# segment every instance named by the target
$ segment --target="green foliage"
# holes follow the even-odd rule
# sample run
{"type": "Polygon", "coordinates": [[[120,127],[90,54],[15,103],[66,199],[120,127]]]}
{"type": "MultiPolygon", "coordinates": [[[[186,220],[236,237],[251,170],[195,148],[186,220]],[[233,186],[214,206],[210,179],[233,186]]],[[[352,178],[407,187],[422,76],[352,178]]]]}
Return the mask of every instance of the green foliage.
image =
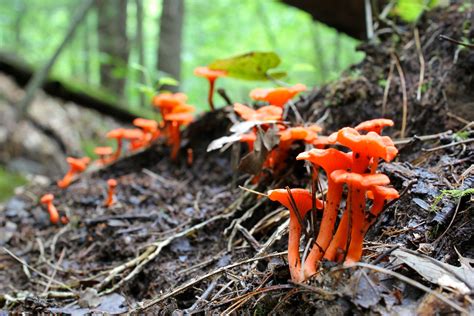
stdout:
{"type": "Polygon", "coordinates": [[[23,185],[27,183],[26,179],[18,173],[10,172],[0,167],[0,202],[4,201],[13,195],[15,187],[23,185]]]}
{"type": "Polygon", "coordinates": [[[216,60],[210,63],[209,68],[216,70],[222,70],[227,71],[227,75],[234,78],[246,80],[265,81],[269,80],[269,78],[273,78],[278,79],[286,76],[286,73],[282,72],[276,72],[270,73],[269,70],[277,67],[281,62],[280,58],[275,52],[251,52],[229,58],[216,60]]]}
{"type": "Polygon", "coordinates": [[[474,188],[467,188],[469,189],[461,190],[455,190],[457,189],[449,190],[442,190],[440,195],[437,196],[433,202],[430,208],[431,210],[435,212],[440,208],[437,206],[441,200],[445,197],[448,197],[452,199],[459,199],[465,196],[474,194],[474,188]]]}
{"type": "Polygon", "coordinates": [[[415,22],[419,17],[423,11],[430,9],[438,5],[439,0],[398,0],[396,5],[394,9],[394,13],[401,17],[401,18],[407,22],[415,22]]]}

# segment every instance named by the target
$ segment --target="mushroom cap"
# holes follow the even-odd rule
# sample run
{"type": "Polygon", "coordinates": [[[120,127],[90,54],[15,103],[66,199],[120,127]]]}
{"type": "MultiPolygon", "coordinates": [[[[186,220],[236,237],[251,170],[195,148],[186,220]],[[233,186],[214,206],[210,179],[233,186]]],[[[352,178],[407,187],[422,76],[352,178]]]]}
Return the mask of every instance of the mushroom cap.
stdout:
{"type": "Polygon", "coordinates": [[[391,200],[399,198],[399,194],[397,190],[393,188],[389,187],[381,186],[376,185],[378,186],[374,186],[371,190],[367,192],[367,196],[369,199],[373,199],[376,197],[380,197],[384,199],[385,200],[391,200]]]}
{"type": "Polygon", "coordinates": [[[156,95],[153,99],[153,105],[158,108],[163,108],[170,109],[175,107],[186,102],[187,98],[187,96],[183,93],[163,93],[156,95]]]}
{"type": "Polygon", "coordinates": [[[219,77],[222,77],[227,76],[227,72],[223,70],[213,70],[207,67],[203,66],[199,67],[197,67],[194,69],[194,73],[195,75],[200,77],[204,77],[210,80],[214,80],[219,77]]]}
{"type": "Polygon", "coordinates": [[[281,120],[283,113],[283,109],[276,106],[269,105],[271,106],[264,106],[256,110],[249,107],[240,103],[234,103],[234,111],[240,115],[244,120],[249,121],[262,121],[281,120]]]}
{"type": "Polygon", "coordinates": [[[368,120],[363,122],[362,122],[355,127],[356,130],[359,131],[375,132],[379,133],[380,132],[382,128],[389,126],[393,126],[394,122],[389,119],[379,118],[377,119],[368,120]]]}
{"type": "Polygon", "coordinates": [[[308,89],[305,85],[301,84],[297,84],[291,87],[267,88],[259,88],[253,89],[250,93],[250,97],[255,100],[259,100],[268,102],[270,104],[275,106],[282,107],[293,97],[297,94],[308,89]]]}
{"type": "Polygon", "coordinates": [[[74,171],[78,172],[82,172],[83,171],[87,168],[87,164],[90,162],[90,158],[86,157],[82,158],[79,158],[67,157],[66,161],[74,171]]]}
{"type": "Polygon", "coordinates": [[[40,201],[42,204],[46,204],[52,202],[54,199],[54,195],[49,193],[50,194],[46,194],[41,197],[40,201]]]}
{"type": "Polygon", "coordinates": [[[361,135],[355,128],[345,127],[340,130],[336,133],[331,134],[328,139],[331,143],[336,139],[341,144],[351,149],[355,153],[362,153],[371,157],[376,157],[381,158],[388,162],[394,159],[398,152],[398,151],[389,137],[383,137],[374,132],[370,132],[365,135],[361,135]]]}
{"type": "Polygon", "coordinates": [[[166,114],[164,118],[165,121],[170,121],[175,122],[179,124],[188,124],[192,122],[194,118],[192,114],[187,112],[182,112],[180,113],[174,113],[166,114]]]}
{"type": "Polygon", "coordinates": [[[386,185],[390,183],[390,179],[386,175],[382,174],[361,174],[349,172],[345,170],[334,170],[330,175],[333,181],[337,183],[345,183],[351,186],[361,187],[362,188],[367,189],[373,186],[377,186],[386,185]]]}
{"type": "Polygon", "coordinates": [[[137,128],[135,129],[124,129],[123,134],[123,138],[129,140],[135,140],[140,139],[142,138],[144,134],[142,130],[137,128]]]}
{"type": "Polygon", "coordinates": [[[108,179],[107,184],[109,187],[113,188],[117,186],[117,181],[114,179],[108,179]]]}
{"type": "Polygon", "coordinates": [[[323,147],[332,144],[329,141],[327,136],[320,136],[318,135],[312,142],[313,146],[317,147],[315,148],[321,148],[319,147],[325,148],[323,147]]]}
{"type": "Polygon", "coordinates": [[[158,123],[157,121],[143,118],[137,118],[133,120],[133,125],[137,127],[141,128],[145,131],[151,133],[155,133],[158,128],[158,123]]]}
{"type": "Polygon", "coordinates": [[[279,132],[281,142],[282,141],[288,141],[303,140],[307,142],[312,142],[317,136],[315,132],[311,129],[307,127],[303,127],[299,126],[301,127],[293,127],[279,132]]]}
{"type": "Polygon", "coordinates": [[[301,153],[295,158],[298,160],[307,160],[318,166],[319,166],[325,170],[328,176],[335,170],[343,169],[344,170],[349,169],[352,163],[352,158],[350,154],[345,153],[333,148],[327,149],[313,149],[301,153]]]}
{"type": "MultiPolygon", "coordinates": [[[[290,189],[293,198],[298,209],[301,213],[308,210],[312,208],[312,196],[311,192],[305,189],[298,188],[290,189]]],[[[292,209],[290,198],[289,194],[287,189],[275,189],[273,190],[269,190],[267,193],[270,200],[279,202],[280,203],[290,210],[292,209]]],[[[316,206],[319,210],[323,208],[323,203],[320,199],[316,199],[316,206]]]]}
{"type": "Polygon", "coordinates": [[[106,134],[106,137],[110,139],[110,138],[121,139],[123,136],[124,129],[122,128],[117,128],[110,131],[106,134]]]}
{"type": "Polygon", "coordinates": [[[172,113],[190,113],[195,111],[195,107],[191,105],[185,104],[180,104],[172,109],[172,113]]]}
{"type": "Polygon", "coordinates": [[[105,147],[97,147],[94,149],[94,153],[97,155],[101,156],[106,155],[111,155],[113,152],[113,148],[108,146],[103,146],[105,147]]]}

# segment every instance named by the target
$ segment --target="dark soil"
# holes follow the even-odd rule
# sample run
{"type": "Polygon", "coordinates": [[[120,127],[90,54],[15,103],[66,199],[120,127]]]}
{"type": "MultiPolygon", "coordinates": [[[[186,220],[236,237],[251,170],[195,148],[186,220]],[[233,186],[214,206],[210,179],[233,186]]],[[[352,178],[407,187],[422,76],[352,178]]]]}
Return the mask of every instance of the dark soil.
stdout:
{"type": "MultiPolygon", "coordinates": [[[[205,115],[188,128],[181,159],[176,163],[169,160],[169,150],[160,143],[141,153],[125,158],[104,169],[83,175],[65,191],[54,186],[29,186],[11,200],[0,214],[0,243],[5,249],[0,255],[0,307],[2,311],[109,312],[143,311],[170,314],[174,311],[228,313],[232,311],[254,313],[341,315],[351,313],[444,313],[454,311],[446,304],[395,277],[360,268],[345,269],[326,261],[319,275],[303,285],[291,284],[285,255],[277,253],[286,250],[286,233],[279,239],[277,231],[289,214],[267,200],[237,188],[238,184],[248,186],[249,175],[238,174],[232,167],[231,151],[206,153],[206,146],[214,139],[229,134],[228,108],[205,115]],[[52,226],[38,200],[46,191],[55,194],[57,208],[70,216],[72,222],[67,226],[52,226]],[[102,207],[108,178],[118,179],[117,202],[111,209],[102,207]],[[193,148],[194,160],[190,167],[186,162],[186,148],[193,148]],[[131,263],[117,271],[112,269],[127,263],[131,263]]],[[[296,104],[305,121],[324,124],[326,134],[345,126],[352,126],[367,119],[382,116],[383,87],[380,82],[387,79],[394,52],[398,55],[407,85],[408,107],[406,133],[410,138],[401,140],[399,136],[402,122],[402,91],[398,71],[394,68],[384,116],[394,119],[396,126],[387,131],[399,145],[400,154],[397,162],[381,165],[380,169],[389,176],[394,187],[402,193],[401,198],[390,204],[371,229],[366,239],[363,261],[389,269],[434,289],[438,288],[408,266],[396,261],[390,253],[396,247],[419,251],[441,262],[458,265],[459,254],[470,258],[474,257],[473,226],[474,209],[468,195],[460,199],[443,196],[434,212],[432,205],[443,189],[472,189],[474,180],[472,166],[474,159],[472,142],[454,143],[473,138],[472,124],[474,73],[474,51],[436,38],[441,34],[457,39],[474,37],[471,13],[453,7],[428,13],[418,24],[421,46],[426,65],[421,100],[416,99],[420,69],[412,27],[400,26],[379,37],[382,42],[363,46],[368,57],[339,80],[301,98],[296,104]],[[427,139],[414,137],[445,132],[427,139]],[[431,151],[422,151],[441,145],[451,146],[431,151]]],[[[257,189],[262,192],[276,187],[308,185],[309,178],[302,163],[297,163],[292,155],[283,174],[265,176],[257,189]]],[[[449,291],[443,294],[453,302],[467,308],[465,297],[449,291]]]]}

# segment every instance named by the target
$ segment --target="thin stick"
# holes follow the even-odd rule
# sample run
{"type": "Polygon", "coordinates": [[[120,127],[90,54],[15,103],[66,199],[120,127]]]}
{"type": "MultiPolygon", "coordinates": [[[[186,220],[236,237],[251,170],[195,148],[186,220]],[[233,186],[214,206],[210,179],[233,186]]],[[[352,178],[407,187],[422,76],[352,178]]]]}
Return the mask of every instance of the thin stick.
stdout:
{"type": "Polygon", "coordinates": [[[422,50],[421,48],[420,39],[418,28],[415,27],[414,31],[415,43],[419,58],[420,66],[420,73],[418,86],[417,93],[417,101],[420,101],[421,99],[422,88],[424,79],[425,67],[425,62],[422,50]]]}
{"type": "Polygon", "coordinates": [[[422,148],[422,151],[427,152],[438,151],[436,150],[444,149],[459,145],[469,143],[474,141],[474,138],[469,138],[471,139],[468,139],[452,143],[428,149],[422,148]]]}
{"type": "Polygon", "coordinates": [[[406,85],[405,76],[398,57],[396,53],[392,53],[392,57],[395,61],[395,64],[400,78],[402,90],[402,98],[403,102],[402,109],[402,124],[400,133],[400,137],[403,138],[405,137],[407,121],[408,109],[408,101],[406,85]]]}
{"type": "Polygon", "coordinates": [[[435,291],[434,291],[420,283],[409,278],[399,273],[390,270],[385,268],[380,267],[366,263],[358,262],[346,267],[342,267],[342,269],[354,267],[359,267],[366,268],[395,277],[402,281],[428,293],[434,296],[443,302],[447,304],[458,311],[466,314],[470,314],[467,310],[457,304],[446,298],[446,297],[435,291]]]}
{"type": "Polygon", "coordinates": [[[388,99],[388,96],[391,84],[393,73],[393,72],[395,65],[393,61],[390,64],[389,72],[386,83],[383,96],[382,111],[382,117],[384,117],[386,112],[386,107],[388,99]]]}
{"type": "Polygon", "coordinates": [[[452,38],[445,35],[440,35],[437,37],[441,40],[445,40],[455,44],[461,45],[469,48],[474,49],[474,44],[466,43],[467,42],[462,42],[458,40],[452,38]]]}
{"type": "Polygon", "coordinates": [[[243,190],[254,194],[266,197],[268,197],[268,195],[254,190],[244,187],[240,185],[238,187],[243,190]]]}

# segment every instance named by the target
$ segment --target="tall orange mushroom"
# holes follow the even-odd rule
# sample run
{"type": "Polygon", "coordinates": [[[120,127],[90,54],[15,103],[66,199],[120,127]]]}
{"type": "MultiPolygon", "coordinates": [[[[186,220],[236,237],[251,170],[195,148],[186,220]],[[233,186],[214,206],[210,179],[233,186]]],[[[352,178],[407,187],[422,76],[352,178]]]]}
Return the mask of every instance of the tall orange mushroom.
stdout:
{"type": "Polygon", "coordinates": [[[249,121],[278,121],[282,119],[283,111],[281,108],[272,105],[268,106],[264,106],[256,110],[249,107],[245,105],[238,103],[234,103],[234,111],[241,116],[244,120],[249,121]]]}
{"type": "Polygon", "coordinates": [[[222,70],[213,70],[207,67],[198,67],[194,69],[194,74],[197,76],[206,78],[208,81],[210,86],[208,96],[208,101],[211,111],[215,110],[213,99],[213,95],[215,86],[215,82],[217,78],[227,76],[227,72],[222,70]]]}
{"type": "Polygon", "coordinates": [[[58,180],[57,185],[61,188],[65,188],[69,186],[74,176],[75,175],[84,171],[87,167],[91,159],[87,157],[81,158],[66,157],[68,158],[66,160],[70,167],[68,171],[64,177],[60,180],[58,180]]]}
{"type": "Polygon", "coordinates": [[[94,149],[94,153],[99,157],[99,163],[102,165],[104,165],[108,163],[110,157],[113,153],[113,151],[112,147],[106,146],[104,147],[97,147],[94,149]]]}
{"type": "MultiPolygon", "coordinates": [[[[301,270],[301,260],[299,252],[299,247],[301,235],[302,227],[300,223],[304,219],[306,214],[313,208],[313,201],[311,193],[308,190],[295,188],[290,190],[284,189],[277,189],[268,191],[268,198],[273,201],[277,201],[288,209],[290,213],[288,248],[288,260],[291,278],[295,282],[301,282],[305,280],[301,270]]],[[[321,209],[323,205],[321,200],[316,199],[316,208],[321,209]]]]}
{"type": "Polygon", "coordinates": [[[297,84],[290,87],[269,88],[267,89],[263,88],[259,88],[253,89],[250,93],[250,97],[255,100],[259,100],[268,102],[271,105],[277,106],[282,108],[289,100],[299,93],[304,91],[308,88],[302,84],[297,84]]]}
{"type": "Polygon", "coordinates": [[[117,142],[117,146],[115,152],[112,156],[112,160],[116,160],[120,157],[122,150],[123,145],[122,138],[123,140],[124,129],[122,128],[117,128],[110,131],[106,134],[106,137],[110,139],[115,139],[117,142]]]}
{"type": "Polygon", "coordinates": [[[307,258],[307,264],[305,264],[305,276],[308,277],[316,273],[319,260],[321,259],[330,243],[334,232],[335,223],[338,216],[338,212],[343,190],[343,185],[334,181],[330,175],[336,170],[347,170],[352,165],[352,159],[350,155],[335,149],[332,148],[328,149],[314,149],[299,154],[296,159],[309,161],[317,168],[321,168],[325,171],[328,181],[328,187],[324,210],[319,232],[317,237],[315,246],[311,250],[307,258]]]}
{"type": "Polygon", "coordinates": [[[160,112],[163,119],[166,114],[167,114],[171,112],[173,108],[177,107],[179,105],[184,104],[187,100],[187,96],[183,93],[178,93],[180,92],[176,93],[161,93],[157,95],[153,98],[153,104],[160,112]]]}
{"type": "Polygon", "coordinates": [[[104,206],[109,207],[110,207],[113,205],[114,201],[115,189],[117,185],[117,181],[114,179],[109,179],[107,182],[108,188],[107,197],[104,203],[104,206]]]}
{"type": "Polygon", "coordinates": [[[383,174],[360,174],[343,170],[337,170],[332,172],[330,176],[334,182],[339,184],[346,183],[348,187],[348,195],[346,203],[346,211],[339,225],[336,233],[328,248],[324,257],[329,260],[334,260],[340,251],[345,252],[346,248],[347,250],[345,262],[350,263],[355,262],[360,260],[362,254],[363,240],[365,234],[364,230],[365,224],[366,191],[371,187],[385,185],[390,183],[389,178],[383,174]],[[347,242],[349,237],[350,242],[347,248],[347,242]]]}

